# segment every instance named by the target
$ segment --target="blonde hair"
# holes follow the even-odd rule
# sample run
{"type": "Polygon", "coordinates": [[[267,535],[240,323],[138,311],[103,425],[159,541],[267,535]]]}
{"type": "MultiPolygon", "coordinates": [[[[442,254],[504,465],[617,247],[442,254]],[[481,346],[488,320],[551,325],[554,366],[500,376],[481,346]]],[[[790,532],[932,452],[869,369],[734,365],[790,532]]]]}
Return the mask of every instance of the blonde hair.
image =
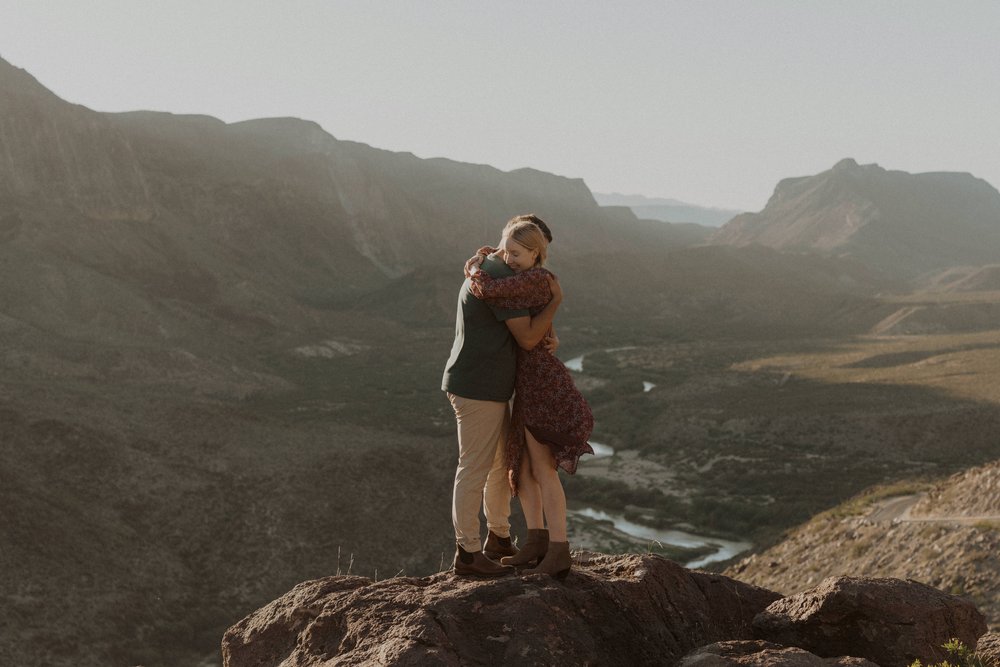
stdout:
{"type": "Polygon", "coordinates": [[[546,260],[548,242],[539,226],[532,222],[524,221],[509,224],[504,230],[504,236],[516,242],[530,251],[534,251],[538,253],[534,266],[543,266],[546,260]]]}
{"type": "Polygon", "coordinates": [[[507,232],[511,227],[520,222],[530,222],[536,224],[543,234],[547,242],[551,243],[553,239],[550,229],[544,221],[535,214],[522,214],[514,217],[507,222],[503,231],[502,235],[507,237],[507,232]]]}

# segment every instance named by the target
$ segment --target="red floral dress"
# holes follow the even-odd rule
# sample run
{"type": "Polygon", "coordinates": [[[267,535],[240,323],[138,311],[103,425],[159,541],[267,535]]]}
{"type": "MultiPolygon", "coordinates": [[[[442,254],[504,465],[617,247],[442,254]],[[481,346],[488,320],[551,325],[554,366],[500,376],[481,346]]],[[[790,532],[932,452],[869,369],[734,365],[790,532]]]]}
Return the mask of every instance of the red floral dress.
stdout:
{"type": "MultiPolygon", "coordinates": [[[[540,345],[528,351],[518,347],[514,401],[506,450],[506,460],[512,493],[516,496],[522,456],[526,455],[525,427],[541,443],[549,447],[557,465],[571,474],[575,473],[580,455],[594,452],[588,442],[594,423],[592,412],[587,402],[574,385],[570,372],[560,360],[540,345]]],[[[471,273],[467,264],[466,275],[471,281],[470,291],[477,297],[494,306],[510,309],[528,309],[533,317],[546,306],[552,297],[547,278],[551,273],[543,268],[533,268],[509,277],[494,279],[483,271],[471,273]]],[[[496,252],[496,248],[484,247],[479,251],[488,254],[496,252]]]]}

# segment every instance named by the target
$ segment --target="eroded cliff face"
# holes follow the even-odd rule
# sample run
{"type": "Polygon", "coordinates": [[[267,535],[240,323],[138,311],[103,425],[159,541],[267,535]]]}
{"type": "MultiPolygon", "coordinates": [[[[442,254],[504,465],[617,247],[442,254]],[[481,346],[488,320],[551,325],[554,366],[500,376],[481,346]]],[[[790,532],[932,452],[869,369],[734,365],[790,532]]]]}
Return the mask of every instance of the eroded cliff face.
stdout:
{"type": "Polygon", "coordinates": [[[106,220],[149,220],[154,210],[148,186],[129,141],[103,115],[80,106],[65,103],[38,83],[31,75],[0,59],[0,197],[8,204],[25,200],[41,200],[71,208],[88,217],[106,220]]]}
{"type": "MultiPolygon", "coordinates": [[[[45,305],[36,316],[19,310],[11,315],[29,323],[42,318],[47,329],[68,329],[105,320],[102,335],[113,335],[126,318],[125,311],[155,313],[158,299],[177,300],[251,321],[265,310],[273,322],[297,323],[311,317],[296,306],[345,304],[422,268],[437,267],[461,279],[460,264],[480,245],[497,242],[502,224],[514,214],[533,211],[555,222],[560,261],[568,264],[598,246],[629,252],[639,238],[668,239],[667,226],[640,227],[621,235],[621,218],[604,214],[582,181],[526,169],[506,173],[491,167],[389,152],[333,137],[315,123],[293,118],[262,119],[229,125],[210,117],[151,112],[100,113],[63,101],[22,70],[0,60],[0,244],[9,280],[26,284],[12,300],[45,305]],[[91,293],[108,295],[104,303],[92,303],[91,293]],[[75,285],[76,297],[66,296],[63,285],[75,285]]],[[[162,327],[170,332],[187,327],[177,320],[162,327]]]]}
{"type": "Polygon", "coordinates": [[[846,243],[865,226],[877,220],[880,215],[877,205],[865,195],[865,180],[877,177],[883,170],[876,165],[860,166],[852,160],[842,160],[829,171],[817,176],[784,179],[778,183],[764,210],[758,213],[744,213],[735,217],[714,235],[715,242],[736,245],[755,243],[776,248],[812,248],[822,250],[830,250],[846,243]]]}
{"type": "Polygon", "coordinates": [[[721,302],[735,328],[763,325],[772,336],[774,316],[793,329],[816,321],[814,313],[853,310],[866,311],[874,287],[863,269],[830,259],[832,277],[818,262],[756,249],[693,248],[671,224],[638,220],[629,212],[598,207],[583,181],[526,168],[512,171],[386,151],[332,136],[315,123],[290,117],[227,124],[211,117],[153,112],[97,113],[59,99],[24,72],[4,62],[0,64],[0,199],[0,277],[10,289],[0,299],[12,321],[75,338],[120,344],[122,337],[170,345],[183,338],[189,352],[221,331],[227,342],[250,335],[255,342],[290,333],[310,339],[334,309],[359,305],[381,317],[423,308],[427,321],[451,321],[462,262],[479,246],[498,242],[502,224],[516,213],[534,212],[551,222],[555,237],[551,266],[573,297],[560,311],[568,318],[584,311],[615,323],[640,311],[642,327],[719,329],[714,304],[721,302]]]}
{"type": "Polygon", "coordinates": [[[875,164],[858,165],[853,159],[842,160],[829,170],[816,175],[781,180],[763,211],[738,215],[715,234],[712,242],[730,245],[759,244],[786,250],[813,250],[851,257],[884,270],[915,278],[928,272],[962,264],[985,264],[993,262],[1000,251],[1000,193],[987,182],[965,173],[932,173],[912,174],[884,169],[875,164]]]}

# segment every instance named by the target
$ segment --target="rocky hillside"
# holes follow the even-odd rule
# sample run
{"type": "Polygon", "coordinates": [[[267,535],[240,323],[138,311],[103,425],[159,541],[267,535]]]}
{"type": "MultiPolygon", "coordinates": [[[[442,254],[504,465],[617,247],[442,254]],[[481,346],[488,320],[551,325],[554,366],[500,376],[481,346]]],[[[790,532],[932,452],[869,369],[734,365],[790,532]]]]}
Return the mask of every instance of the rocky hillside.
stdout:
{"type": "Polygon", "coordinates": [[[6,237],[14,236],[16,215],[25,204],[33,208],[43,205],[50,211],[60,205],[69,203],[82,214],[109,220],[147,220],[154,214],[149,186],[140,168],[137,156],[128,140],[107,116],[63,101],[42,86],[29,74],[0,59],[0,199],[3,203],[6,237]]]}
{"type": "Polygon", "coordinates": [[[58,279],[86,284],[104,278],[110,308],[118,304],[121,290],[141,291],[143,296],[225,305],[242,311],[279,310],[282,302],[321,304],[363,294],[419,266],[460,262],[476,246],[497,237],[500,226],[513,212],[531,210],[564,223],[558,227],[561,246],[570,256],[596,244],[626,242],[610,233],[611,226],[582,182],[530,170],[504,173],[490,167],[419,158],[336,140],[313,123],[292,119],[271,119],[227,125],[213,118],[154,113],[102,114],[60,100],[25,73],[0,60],[0,201],[3,205],[3,251],[13,259],[25,257],[13,272],[27,285],[41,286],[24,298],[37,304],[42,287],[58,279]],[[51,276],[32,271],[32,263],[48,265],[51,276]]]}
{"type": "Polygon", "coordinates": [[[826,577],[848,574],[866,576],[889,576],[916,580],[970,599],[984,612],[992,629],[1000,629],[1000,461],[965,471],[918,492],[900,494],[892,489],[873,491],[821,515],[789,533],[783,541],[728,568],[727,573],[740,579],[786,593],[804,590],[826,577]]]}
{"type": "Polygon", "coordinates": [[[910,510],[908,516],[913,519],[931,519],[943,517],[960,519],[964,522],[975,521],[1000,521],[1000,460],[988,464],[967,470],[933,486],[910,510]]]}
{"type": "Polygon", "coordinates": [[[972,648],[987,629],[980,613],[968,602],[917,583],[889,579],[831,578],[808,592],[788,598],[726,577],[691,571],[656,556],[601,556],[578,552],[574,570],[564,583],[543,575],[512,576],[490,581],[463,579],[444,572],[425,578],[392,578],[381,581],[339,575],[304,583],[229,628],[221,644],[225,667],[344,664],[425,665],[686,665],[853,666],[908,665],[917,658],[929,664],[947,657],[941,645],[955,636],[972,648]]]}
{"type": "Polygon", "coordinates": [[[953,266],[992,264],[1000,254],[1000,193],[992,185],[969,174],[953,173],[912,174],[886,170],[875,164],[858,165],[853,159],[844,159],[828,171],[812,176],[781,180],[765,208],[758,213],[745,213],[734,218],[713,237],[713,242],[740,246],[754,243],[787,250],[818,250],[839,256],[849,256],[885,271],[913,277],[953,266]]]}

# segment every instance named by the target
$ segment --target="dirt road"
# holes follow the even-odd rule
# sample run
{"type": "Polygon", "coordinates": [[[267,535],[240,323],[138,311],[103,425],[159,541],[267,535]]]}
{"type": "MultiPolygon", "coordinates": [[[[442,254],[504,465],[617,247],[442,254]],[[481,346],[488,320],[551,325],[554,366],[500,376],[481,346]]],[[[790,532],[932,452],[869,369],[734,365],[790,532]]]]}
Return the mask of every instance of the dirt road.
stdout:
{"type": "Polygon", "coordinates": [[[1000,521],[1000,515],[966,516],[941,516],[937,515],[917,516],[911,516],[911,508],[927,494],[912,494],[912,495],[892,497],[875,503],[867,518],[873,522],[890,522],[894,521],[907,522],[937,522],[970,525],[985,521],[1000,521]]]}

